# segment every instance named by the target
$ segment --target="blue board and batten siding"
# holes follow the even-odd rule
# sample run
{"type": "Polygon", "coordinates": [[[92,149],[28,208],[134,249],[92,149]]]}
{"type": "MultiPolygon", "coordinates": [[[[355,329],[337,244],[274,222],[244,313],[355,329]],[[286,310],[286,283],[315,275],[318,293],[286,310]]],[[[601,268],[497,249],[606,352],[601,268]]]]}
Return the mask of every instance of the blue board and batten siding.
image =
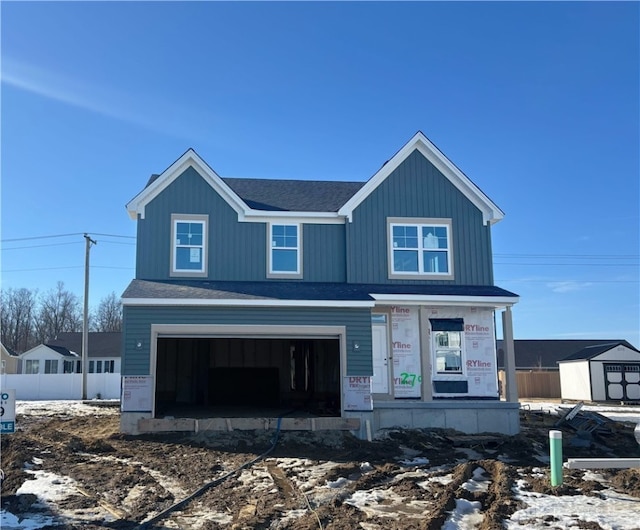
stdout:
{"type": "MultiPolygon", "coordinates": [[[[239,222],[237,213],[193,168],[189,168],[146,206],[144,219],[138,219],[137,235],[136,278],[150,280],[170,280],[171,256],[171,214],[205,214],[209,215],[208,238],[208,277],[203,279],[226,281],[263,281],[267,279],[267,223],[239,222]]],[[[345,225],[323,225],[305,224],[302,229],[303,267],[303,280],[314,282],[342,282],[346,280],[345,225]]]]}
{"type": "Polygon", "coordinates": [[[372,283],[377,284],[400,283],[413,284],[417,283],[471,285],[493,285],[492,256],[490,226],[483,223],[482,212],[416,149],[354,210],[352,223],[347,223],[347,274],[349,283],[372,283]],[[388,217],[425,218],[446,218],[452,220],[453,257],[454,280],[390,280],[388,272],[388,256],[387,221],[388,217]]]}
{"type": "Polygon", "coordinates": [[[347,374],[364,376],[373,374],[371,351],[372,347],[371,324],[371,315],[368,308],[339,309],[327,308],[293,308],[185,307],[172,306],[166,307],[151,307],[123,306],[124,332],[124,352],[121,371],[123,375],[145,375],[150,373],[150,342],[152,324],[238,325],[236,324],[263,326],[267,325],[314,326],[342,326],[346,327],[347,374]],[[353,347],[354,342],[360,344],[356,352],[353,347]],[[138,349],[136,345],[139,340],[143,346],[138,349]]]}

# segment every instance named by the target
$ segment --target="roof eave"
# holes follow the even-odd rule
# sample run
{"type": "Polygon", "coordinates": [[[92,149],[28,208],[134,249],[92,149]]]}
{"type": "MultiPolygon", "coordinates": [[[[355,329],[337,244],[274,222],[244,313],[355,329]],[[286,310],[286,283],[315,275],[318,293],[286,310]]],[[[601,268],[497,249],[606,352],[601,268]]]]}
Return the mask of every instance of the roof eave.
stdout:
{"type": "Polygon", "coordinates": [[[493,224],[501,220],[504,216],[504,212],[437,148],[422,132],[418,131],[393,157],[378,170],[357,193],[339,209],[338,213],[344,216],[352,222],[353,211],[416,149],[428,160],[482,212],[484,224],[493,224]]]}
{"type": "Polygon", "coordinates": [[[145,214],[145,207],[170,184],[189,167],[193,167],[221,196],[239,215],[245,215],[251,210],[242,200],[223,180],[193,149],[189,148],[186,152],[164,171],[157,178],[130,201],[125,205],[129,215],[134,221],[139,217],[144,220],[145,214]]]}

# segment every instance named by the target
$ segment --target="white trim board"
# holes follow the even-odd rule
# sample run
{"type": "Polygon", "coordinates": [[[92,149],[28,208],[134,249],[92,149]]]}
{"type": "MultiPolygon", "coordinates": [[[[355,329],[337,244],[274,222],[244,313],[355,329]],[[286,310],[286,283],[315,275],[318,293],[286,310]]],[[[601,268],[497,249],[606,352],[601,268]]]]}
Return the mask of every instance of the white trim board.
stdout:
{"type": "Polygon", "coordinates": [[[501,220],[505,216],[501,209],[494,203],[421,132],[419,130],[374,176],[370,178],[364,186],[348,201],[337,212],[351,221],[355,209],[416,149],[428,160],[459,190],[482,212],[484,224],[492,224],[501,220]]]}
{"type": "Polygon", "coordinates": [[[370,308],[376,304],[372,301],[327,300],[287,300],[265,299],[200,299],[186,298],[182,299],[168,298],[122,298],[122,305],[127,306],[187,306],[222,307],[226,306],[241,307],[320,307],[343,308],[370,308]]]}
{"type": "Polygon", "coordinates": [[[385,304],[404,305],[457,306],[486,307],[499,308],[513,305],[519,301],[519,297],[497,296],[467,296],[445,295],[410,295],[380,294],[370,293],[371,297],[378,302],[384,302],[385,304]]]}

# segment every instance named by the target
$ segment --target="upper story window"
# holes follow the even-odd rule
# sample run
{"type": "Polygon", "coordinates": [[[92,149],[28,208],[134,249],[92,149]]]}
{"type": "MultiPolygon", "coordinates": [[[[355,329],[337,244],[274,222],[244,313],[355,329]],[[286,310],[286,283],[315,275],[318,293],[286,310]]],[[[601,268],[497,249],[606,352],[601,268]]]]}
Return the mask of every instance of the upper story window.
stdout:
{"type": "Polygon", "coordinates": [[[453,279],[452,260],[451,219],[411,219],[393,218],[388,220],[389,244],[389,273],[391,278],[410,279],[453,279]]]}
{"type": "Polygon", "coordinates": [[[172,245],[171,268],[171,276],[195,276],[202,277],[207,275],[207,239],[208,215],[186,215],[172,214],[172,245]]]}
{"type": "Polygon", "coordinates": [[[294,224],[270,224],[269,227],[268,272],[267,277],[302,278],[301,255],[301,229],[300,225],[294,224]]]}

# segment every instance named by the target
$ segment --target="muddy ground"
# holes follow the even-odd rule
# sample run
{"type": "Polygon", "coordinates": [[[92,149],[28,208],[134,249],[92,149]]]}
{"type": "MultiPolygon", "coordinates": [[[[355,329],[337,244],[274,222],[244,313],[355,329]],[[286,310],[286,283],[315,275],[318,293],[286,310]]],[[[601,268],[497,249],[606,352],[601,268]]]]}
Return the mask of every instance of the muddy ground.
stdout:
{"type": "MultiPolygon", "coordinates": [[[[83,521],[73,518],[54,528],[85,529],[181,528],[188,529],[359,529],[440,529],[460,498],[482,503],[480,530],[502,529],[504,520],[520,507],[512,492],[513,481],[524,477],[532,491],[563,495],[584,494],[597,496],[603,483],[584,479],[584,471],[565,469],[563,486],[551,488],[548,467],[538,459],[548,455],[548,432],[559,418],[544,414],[522,413],[522,433],[512,437],[492,435],[465,436],[453,431],[435,430],[425,431],[391,430],[381,439],[369,443],[340,432],[322,433],[282,432],[274,446],[274,432],[239,432],[129,436],[118,433],[119,415],[108,415],[65,417],[17,416],[18,432],[1,437],[1,464],[6,476],[2,489],[2,508],[17,516],[47,510],[64,522],[64,513],[88,513],[83,521]],[[76,480],[67,497],[55,506],[42,506],[32,494],[15,495],[19,487],[34,476],[27,470],[43,469],[76,480]],[[385,501],[374,510],[353,504],[358,492],[369,492],[381,488],[387,491],[385,501]],[[486,491],[462,487],[479,470],[490,482],[486,491]],[[201,489],[201,494],[174,511],[152,518],[201,489]],[[233,472],[273,447],[269,455],[243,470],[233,472]],[[211,481],[229,475],[225,480],[211,485],[211,481]]],[[[610,433],[596,435],[576,447],[568,443],[576,434],[567,425],[559,428],[564,431],[564,457],[640,457],[632,426],[611,422],[610,433]]],[[[610,488],[640,498],[640,469],[602,471],[610,488]]],[[[599,525],[576,518],[576,528],[600,529],[599,525]]]]}

